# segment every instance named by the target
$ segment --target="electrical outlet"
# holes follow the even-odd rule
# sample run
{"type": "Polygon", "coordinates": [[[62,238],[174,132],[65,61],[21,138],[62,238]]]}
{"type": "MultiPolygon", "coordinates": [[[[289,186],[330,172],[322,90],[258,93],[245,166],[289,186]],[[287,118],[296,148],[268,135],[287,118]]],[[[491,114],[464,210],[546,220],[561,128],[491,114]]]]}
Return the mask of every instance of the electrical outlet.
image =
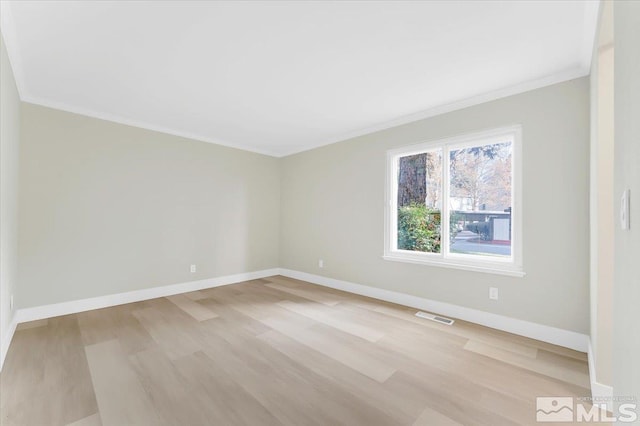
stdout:
{"type": "Polygon", "coordinates": [[[324,268],[324,263],[323,259],[319,259],[318,262],[318,267],[320,268],[324,268]]]}
{"type": "Polygon", "coordinates": [[[14,305],[14,297],[12,293],[10,296],[10,311],[13,311],[14,305]]]}
{"type": "Polygon", "coordinates": [[[499,299],[499,295],[498,288],[494,287],[490,287],[489,290],[489,299],[493,300],[497,300],[499,299]]]}
{"type": "Polygon", "coordinates": [[[191,264],[193,265],[190,265],[190,271],[191,273],[195,273],[197,269],[195,264],[191,264]]]}

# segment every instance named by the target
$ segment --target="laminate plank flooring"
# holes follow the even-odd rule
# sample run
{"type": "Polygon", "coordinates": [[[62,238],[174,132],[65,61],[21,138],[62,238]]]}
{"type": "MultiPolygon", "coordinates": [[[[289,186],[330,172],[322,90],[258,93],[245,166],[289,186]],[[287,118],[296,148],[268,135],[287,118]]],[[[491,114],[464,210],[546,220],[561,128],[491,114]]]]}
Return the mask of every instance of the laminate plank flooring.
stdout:
{"type": "Polygon", "coordinates": [[[458,423],[442,414],[428,407],[421,413],[421,414],[417,420],[413,424],[413,426],[429,426],[433,425],[448,426],[463,426],[459,423],[458,423]]]}
{"type": "Polygon", "coordinates": [[[70,423],[66,426],[102,426],[100,415],[97,413],[79,420],[72,423],[70,423]]]}
{"type": "MultiPolygon", "coordinates": [[[[219,316],[213,312],[190,298],[184,295],[177,295],[167,297],[167,299],[198,321],[203,321],[215,318],[219,316]]],[[[195,299],[198,300],[203,300],[201,299],[195,299]]]]}
{"type": "Polygon", "coordinates": [[[104,425],[145,424],[159,424],[158,414],[151,402],[151,397],[143,388],[139,378],[121,346],[117,340],[109,340],[104,342],[91,345],[85,347],[86,355],[89,365],[93,387],[98,403],[100,417],[104,425]]]}
{"type": "Polygon", "coordinates": [[[414,317],[415,309],[358,296],[288,278],[277,276],[242,283],[21,324],[17,329],[0,376],[0,424],[45,426],[200,425],[497,425],[536,424],[536,396],[590,396],[586,354],[458,320],[452,327],[414,317]]]}
{"type": "Polygon", "coordinates": [[[201,300],[207,298],[206,294],[200,291],[192,291],[194,292],[184,293],[183,295],[188,298],[195,301],[201,300]]]}
{"type": "Polygon", "coordinates": [[[288,301],[284,301],[277,304],[293,312],[297,313],[334,328],[364,339],[371,342],[376,342],[385,335],[376,329],[358,324],[352,321],[345,321],[341,318],[335,316],[323,309],[316,309],[308,304],[301,304],[288,301]]]}
{"type": "Polygon", "coordinates": [[[323,304],[332,306],[337,304],[340,302],[340,298],[336,297],[332,297],[331,293],[325,293],[314,291],[304,288],[290,287],[279,284],[267,284],[268,287],[288,293],[310,300],[318,302],[323,304]]]}
{"type": "Polygon", "coordinates": [[[49,323],[47,319],[41,319],[43,320],[30,321],[32,322],[18,324],[18,325],[15,330],[24,330],[32,328],[36,328],[38,327],[45,326],[49,323]]]}

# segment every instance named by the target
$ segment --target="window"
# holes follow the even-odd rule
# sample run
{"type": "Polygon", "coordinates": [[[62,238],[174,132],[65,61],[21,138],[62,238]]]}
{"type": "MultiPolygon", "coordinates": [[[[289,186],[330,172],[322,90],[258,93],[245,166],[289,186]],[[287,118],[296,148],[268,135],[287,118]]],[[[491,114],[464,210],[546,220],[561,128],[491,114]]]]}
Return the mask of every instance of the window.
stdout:
{"type": "Polygon", "coordinates": [[[513,126],[479,133],[430,142],[394,150],[388,152],[386,227],[384,259],[434,265],[517,276],[523,276],[521,257],[522,238],[521,203],[522,194],[520,156],[521,126],[513,126]]]}

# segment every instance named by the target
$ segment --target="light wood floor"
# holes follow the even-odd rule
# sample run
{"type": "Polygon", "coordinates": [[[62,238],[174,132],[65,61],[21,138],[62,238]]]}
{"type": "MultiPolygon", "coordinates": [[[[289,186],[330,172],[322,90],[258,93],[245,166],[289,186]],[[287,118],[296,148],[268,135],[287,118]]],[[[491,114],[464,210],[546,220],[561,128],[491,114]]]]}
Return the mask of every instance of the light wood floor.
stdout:
{"type": "Polygon", "coordinates": [[[589,379],[585,354],[461,321],[450,327],[414,317],[415,310],[278,276],[179,295],[28,323],[19,326],[12,342],[1,377],[1,425],[285,425],[472,425],[535,424],[536,396],[589,396],[589,379]]]}

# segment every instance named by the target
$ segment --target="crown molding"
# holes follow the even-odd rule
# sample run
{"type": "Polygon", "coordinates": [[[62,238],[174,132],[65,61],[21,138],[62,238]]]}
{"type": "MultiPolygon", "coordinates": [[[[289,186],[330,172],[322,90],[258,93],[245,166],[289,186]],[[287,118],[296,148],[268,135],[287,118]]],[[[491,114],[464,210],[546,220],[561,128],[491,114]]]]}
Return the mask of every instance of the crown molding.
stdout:
{"type": "Polygon", "coordinates": [[[194,133],[158,125],[138,120],[123,117],[114,114],[96,111],[63,103],[29,95],[21,96],[23,102],[67,112],[92,118],[152,131],[185,138],[197,141],[204,142],[263,155],[275,157],[280,157],[277,153],[267,150],[258,149],[248,146],[227,141],[204,136],[194,133]]]}
{"type": "Polygon", "coordinates": [[[583,77],[589,74],[589,70],[581,66],[540,78],[488,92],[446,104],[437,106],[415,113],[407,115],[382,123],[357,130],[317,143],[312,146],[296,150],[290,150],[280,156],[283,157],[296,154],[358,137],[436,116],[519,94],[571,80],[583,77]]]}
{"type": "Polygon", "coordinates": [[[274,157],[281,158],[384,130],[499,99],[589,75],[599,16],[602,1],[585,1],[580,65],[576,67],[536,79],[520,83],[449,103],[436,106],[374,125],[343,133],[322,141],[291,149],[279,150],[261,149],[245,144],[228,141],[183,130],[125,117],[110,113],[98,111],[32,95],[27,90],[11,8],[11,1],[1,1],[1,28],[7,50],[21,100],[30,103],[90,117],[158,132],[274,157]]]}
{"type": "Polygon", "coordinates": [[[245,145],[208,137],[193,133],[122,117],[112,114],[100,112],[28,95],[21,96],[21,101],[50,108],[121,124],[214,144],[278,158],[282,158],[358,137],[363,136],[447,113],[515,95],[563,82],[586,76],[590,72],[582,67],[572,69],[527,82],[489,92],[447,104],[438,106],[378,124],[340,135],[324,141],[297,149],[280,152],[255,148],[245,145]]]}

